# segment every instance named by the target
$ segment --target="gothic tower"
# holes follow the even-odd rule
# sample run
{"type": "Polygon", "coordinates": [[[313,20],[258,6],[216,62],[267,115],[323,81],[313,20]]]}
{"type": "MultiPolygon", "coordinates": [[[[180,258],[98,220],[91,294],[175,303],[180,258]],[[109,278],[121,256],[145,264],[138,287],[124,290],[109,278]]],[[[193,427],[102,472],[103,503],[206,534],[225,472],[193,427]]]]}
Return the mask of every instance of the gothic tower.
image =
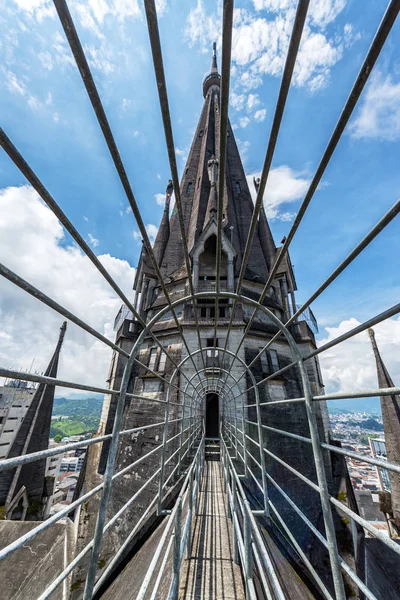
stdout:
{"type": "MultiPolygon", "coordinates": [[[[186,270],[177,210],[171,209],[172,183],[168,184],[164,211],[154,246],[154,252],[172,301],[189,296],[188,275],[192,276],[194,289],[199,292],[215,289],[216,223],[220,116],[220,77],[214,48],[211,71],[203,83],[204,103],[180,185],[185,230],[191,264],[191,275],[186,270]]],[[[232,127],[228,121],[226,166],[223,203],[221,291],[234,291],[242,263],[254,206],[232,127]]],[[[279,249],[275,245],[264,209],[260,213],[241,291],[243,296],[258,300],[279,249]]],[[[136,308],[145,322],[168,304],[143,247],[134,283],[136,308]]],[[[322,516],[315,491],[270,457],[266,456],[267,469],[282,489],[299,504],[309,519],[318,527],[322,516]]],[[[263,304],[285,323],[296,310],[295,297],[296,283],[290,257],[285,256],[263,304]]],[[[214,324],[217,319],[217,346],[224,347],[233,303],[221,297],[216,315],[214,300],[198,300],[197,310],[202,348],[214,346],[214,324]]],[[[315,482],[316,477],[311,447],[303,442],[269,432],[267,438],[269,450],[315,482]]],[[[118,529],[110,531],[102,548],[102,559],[107,563],[131,532],[135,523],[157,491],[157,478],[119,521],[118,529]]],[[[160,465],[160,454],[156,453],[113,484],[109,514],[115,514],[145,481],[145,473],[153,473],[160,465]]],[[[273,427],[309,437],[308,422],[304,403],[264,406],[265,420],[273,427]]],[[[120,440],[116,470],[121,469],[157,446],[162,438],[162,427],[147,430],[120,440]]],[[[304,394],[299,374],[293,367],[260,385],[261,401],[300,397],[304,394]]],[[[277,331],[277,326],[259,312],[237,355],[248,365],[277,331]]],[[[164,406],[136,398],[127,400],[122,426],[124,430],[164,420],[164,406]]],[[[282,335],[255,363],[252,370],[257,382],[292,362],[291,351],[282,335]]],[[[166,313],[153,331],[177,363],[188,355],[170,311],[166,313]]],[[[128,389],[141,397],[162,400],[166,398],[163,382],[153,374],[136,366],[128,389]]],[[[137,358],[168,381],[175,368],[149,336],[142,344],[137,358]]],[[[123,306],[116,320],[116,343],[129,353],[142,328],[123,306]]],[[[191,352],[199,348],[193,302],[189,301],[178,308],[176,312],[191,352]]],[[[308,318],[301,316],[290,329],[303,355],[316,348],[311,313],[308,318]]],[[[305,549],[309,547],[309,530],[272,488],[271,497],[305,549]]],[[[101,480],[109,447],[104,443],[101,454],[93,447],[89,449],[86,491],[101,480]]],[[[237,304],[227,350],[235,353],[253,309],[247,305],[237,304]]],[[[99,434],[111,432],[114,419],[116,396],[105,398],[99,434]]],[[[119,388],[126,359],[115,352],[110,366],[109,385],[115,389],[119,388]]],[[[315,395],[324,393],[317,357],[305,364],[315,395]]],[[[329,441],[328,413],[324,402],[319,402],[316,408],[321,441],[329,441]]],[[[252,385],[247,374],[239,383],[245,404],[254,404],[254,395],[244,391],[252,385]]],[[[180,414],[177,408],[182,401],[179,389],[174,388],[170,398],[172,405],[171,422],[180,414]]],[[[216,350],[212,358],[214,367],[229,369],[231,359],[216,350]]],[[[90,507],[81,520],[81,531],[92,532],[94,525],[90,507]]],[[[190,378],[195,372],[192,362],[187,359],[182,371],[190,378]]],[[[239,378],[245,371],[236,360],[231,373],[239,378]]],[[[248,421],[256,421],[255,408],[245,410],[248,421]]],[[[178,432],[178,424],[171,423],[168,437],[178,432]]],[[[255,428],[250,423],[246,426],[249,436],[255,437],[255,428]]],[[[325,458],[329,479],[332,473],[330,458],[325,458]]],[[[200,370],[202,359],[198,353],[194,359],[200,370]]],[[[183,378],[177,381],[177,386],[185,383],[183,378]]],[[[84,579],[78,572],[76,581],[84,579]]]]}
{"type": "MultiPolygon", "coordinates": [[[[0,508],[4,507],[6,519],[35,521],[42,520],[46,517],[54,487],[54,477],[45,477],[46,469],[46,458],[31,463],[20,465],[13,469],[5,470],[0,472],[0,508]]],[[[48,448],[55,389],[54,385],[41,383],[35,393],[29,408],[9,449],[6,459],[44,450],[48,448]]],[[[56,348],[44,375],[50,377],[56,378],[60,353],[66,329],[68,323],[64,322],[61,328],[56,348]]]]}

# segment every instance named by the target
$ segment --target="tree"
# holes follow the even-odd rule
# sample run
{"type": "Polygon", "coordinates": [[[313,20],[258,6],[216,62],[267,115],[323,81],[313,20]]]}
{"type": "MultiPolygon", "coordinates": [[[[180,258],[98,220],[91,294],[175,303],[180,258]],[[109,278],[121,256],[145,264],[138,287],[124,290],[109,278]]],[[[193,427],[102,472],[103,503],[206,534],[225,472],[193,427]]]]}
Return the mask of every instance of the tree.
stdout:
{"type": "Polygon", "coordinates": [[[58,443],[61,442],[62,438],[62,435],[60,434],[56,434],[53,439],[54,439],[54,441],[58,443]]]}

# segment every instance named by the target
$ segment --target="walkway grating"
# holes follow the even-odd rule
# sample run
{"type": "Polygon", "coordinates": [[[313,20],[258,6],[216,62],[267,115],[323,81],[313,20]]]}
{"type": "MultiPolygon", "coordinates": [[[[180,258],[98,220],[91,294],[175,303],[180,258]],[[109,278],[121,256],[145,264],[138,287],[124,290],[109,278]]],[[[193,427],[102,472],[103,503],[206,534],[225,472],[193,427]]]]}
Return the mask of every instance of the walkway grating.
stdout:
{"type": "Polygon", "coordinates": [[[214,460],[207,460],[205,464],[199,502],[199,515],[194,519],[192,552],[190,558],[183,561],[180,581],[179,600],[244,600],[245,596],[240,566],[234,563],[231,522],[228,518],[226,499],[223,489],[223,481],[221,474],[220,463],[214,460]]]}

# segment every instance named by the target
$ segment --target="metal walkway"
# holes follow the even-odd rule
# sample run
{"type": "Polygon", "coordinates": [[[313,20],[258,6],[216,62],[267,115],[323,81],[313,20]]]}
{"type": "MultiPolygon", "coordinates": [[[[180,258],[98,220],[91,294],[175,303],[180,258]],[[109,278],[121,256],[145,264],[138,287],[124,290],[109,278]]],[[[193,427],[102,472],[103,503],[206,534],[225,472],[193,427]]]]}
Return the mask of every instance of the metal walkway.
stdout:
{"type": "Polygon", "coordinates": [[[214,599],[239,600],[244,599],[245,595],[240,565],[234,563],[234,554],[231,522],[228,517],[227,509],[220,463],[212,457],[206,461],[200,490],[199,511],[193,525],[193,538],[191,555],[183,563],[181,572],[179,596],[179,600],[210,600],[214,599]]]}

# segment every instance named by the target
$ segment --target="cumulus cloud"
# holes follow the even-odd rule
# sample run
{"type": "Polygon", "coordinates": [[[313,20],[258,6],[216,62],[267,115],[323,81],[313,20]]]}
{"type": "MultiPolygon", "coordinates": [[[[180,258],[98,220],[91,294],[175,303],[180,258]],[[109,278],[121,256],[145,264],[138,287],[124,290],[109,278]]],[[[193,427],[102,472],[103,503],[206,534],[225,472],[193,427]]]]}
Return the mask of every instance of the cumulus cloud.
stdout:
{"type": "MultiPolygon", "coordinates": [[[[271,220],[291,221],[296,214],[285,210],[281,211],[282,206],[298,201],[304,196],[310,183],[310,179],[306,177],[303,173],[295,171],[286,165],[278,166],[270,171],[264,196],[264,205],[267,217],[271,220]]],[[[253,183],[253,177],[257,178],[261,176],[260,171],[247,176],[248,184],[254,201],[256,194],[253,183]]]]}
{"type": "MultiPolygon", "coordinates": [[[[122,302],[84,254],[67,239],[59,222],[30,186],[10,187],[0,190],[0,254],[5,265],[54,299],[110,339],[114,338],[113,325],[114,318],[122,302]]],[[[2,337],[0,348],[0,364],[7,368],[26,370],[35,357],[35,369],[44,371],[53,352],[63,317],[4,279],[1,283],[0,314],[2,337]]],[[[63,379],[105,387],[112,350],[73,324],[69,323],[60,361],[59,376],[63,379]]],[[[132,296],[132,285],[136,271],[127,262],[104,253],[98,257],[128,297],[132,296]]],[[[58,389],[57,393],[64,396],[77,394],[66,389],[58,389]]]]}
{"type": "MultiPolygon", "coordinates": [[[[152,224],[147,224],[145,227],[151,244],[154,244],[155,239],[158,231],[158,227],[152,224]]],[[[142,240],[142,237],[140,231],[136,230],[134,230],[132,235],[134,239],[138,242],[142,240]]]]}
{"type": "Polygon", "coordinates": [[[257,110],[254,114],[254,118],[257,122],[261,122],[265,120],[267,112],[266,109],[259,109],[261,110],[257,110]]]}
{"type": "MultiPolygon", "coordinates": [[[[367,332],[364,332],[320,354],[321,369],[327,393],[360,390],[378,387],[375,362],[369,337],[367,332]]],[[[400,316],[387,320],[374,327],[376,339],[381,355],[395,384],[400,384],[400,364],[398,359],[400,344],[400,316]]],[[[319,347],[361,324],[355,317],[343,321],[336,327],[325,327],[326,336],[318,342],[319,347]]]]}
{"type": "Polygon", "coordinates": [[[242,117],[244,118],[240,118],[239,123],[241,128],[246,128],[250,122],[250,119],[247,117],[242,117]]]}
{"type": "Polygon", "coordinates": [[[163,207],[165,205],[165,201],[166,197],[165,194],[159,193],[158,193],[154,195],[155,200],[158,205],[163,207]]]}
{"type": "MultiPolygon", "coordinates": [[[[265,75],[278,76],[282,73],[292,31],[297,0],[254,0],[255,13],[243,8],[235,8],[232,44],[232,59],[237,77],[237,87],[247,91],[255,89],[261,85],[265,75]]],[[[308,18],[305,26],[293,76],[293,84],[299,87],[306,87],[313,92],[327,85],[332,67],[342,58],[344,50],[361,37],[349,22],[342,33],[329,35],[328,26],[333,23],[346,6],[348,0],[320,0],[311,3],[308,18]]],[[[221,5],[213,12],[207,14],[202,0],[198,0],[197,6],[190,11],[186,21],[185,36],[191,46],[198,45],[202,51],[209,51],[212,42],[216,39],[220,41],[221,5]]]]}
{"type": "Polygon", "coordinates": [[[88,233],[88,235],[89,241],[93,248],[96,248],[99,244],[101,242],[90,233],[88,233]]]}
{"type": "Polygon", "coordinates": [[[384,76],[380,71],[376,71],[372,76],[360,108],[349,129],[351,135],[355,138],[383,139],[384,140],[394,141],[400,139],[400,81],[396,84],[390,75],[384,76]]]}

